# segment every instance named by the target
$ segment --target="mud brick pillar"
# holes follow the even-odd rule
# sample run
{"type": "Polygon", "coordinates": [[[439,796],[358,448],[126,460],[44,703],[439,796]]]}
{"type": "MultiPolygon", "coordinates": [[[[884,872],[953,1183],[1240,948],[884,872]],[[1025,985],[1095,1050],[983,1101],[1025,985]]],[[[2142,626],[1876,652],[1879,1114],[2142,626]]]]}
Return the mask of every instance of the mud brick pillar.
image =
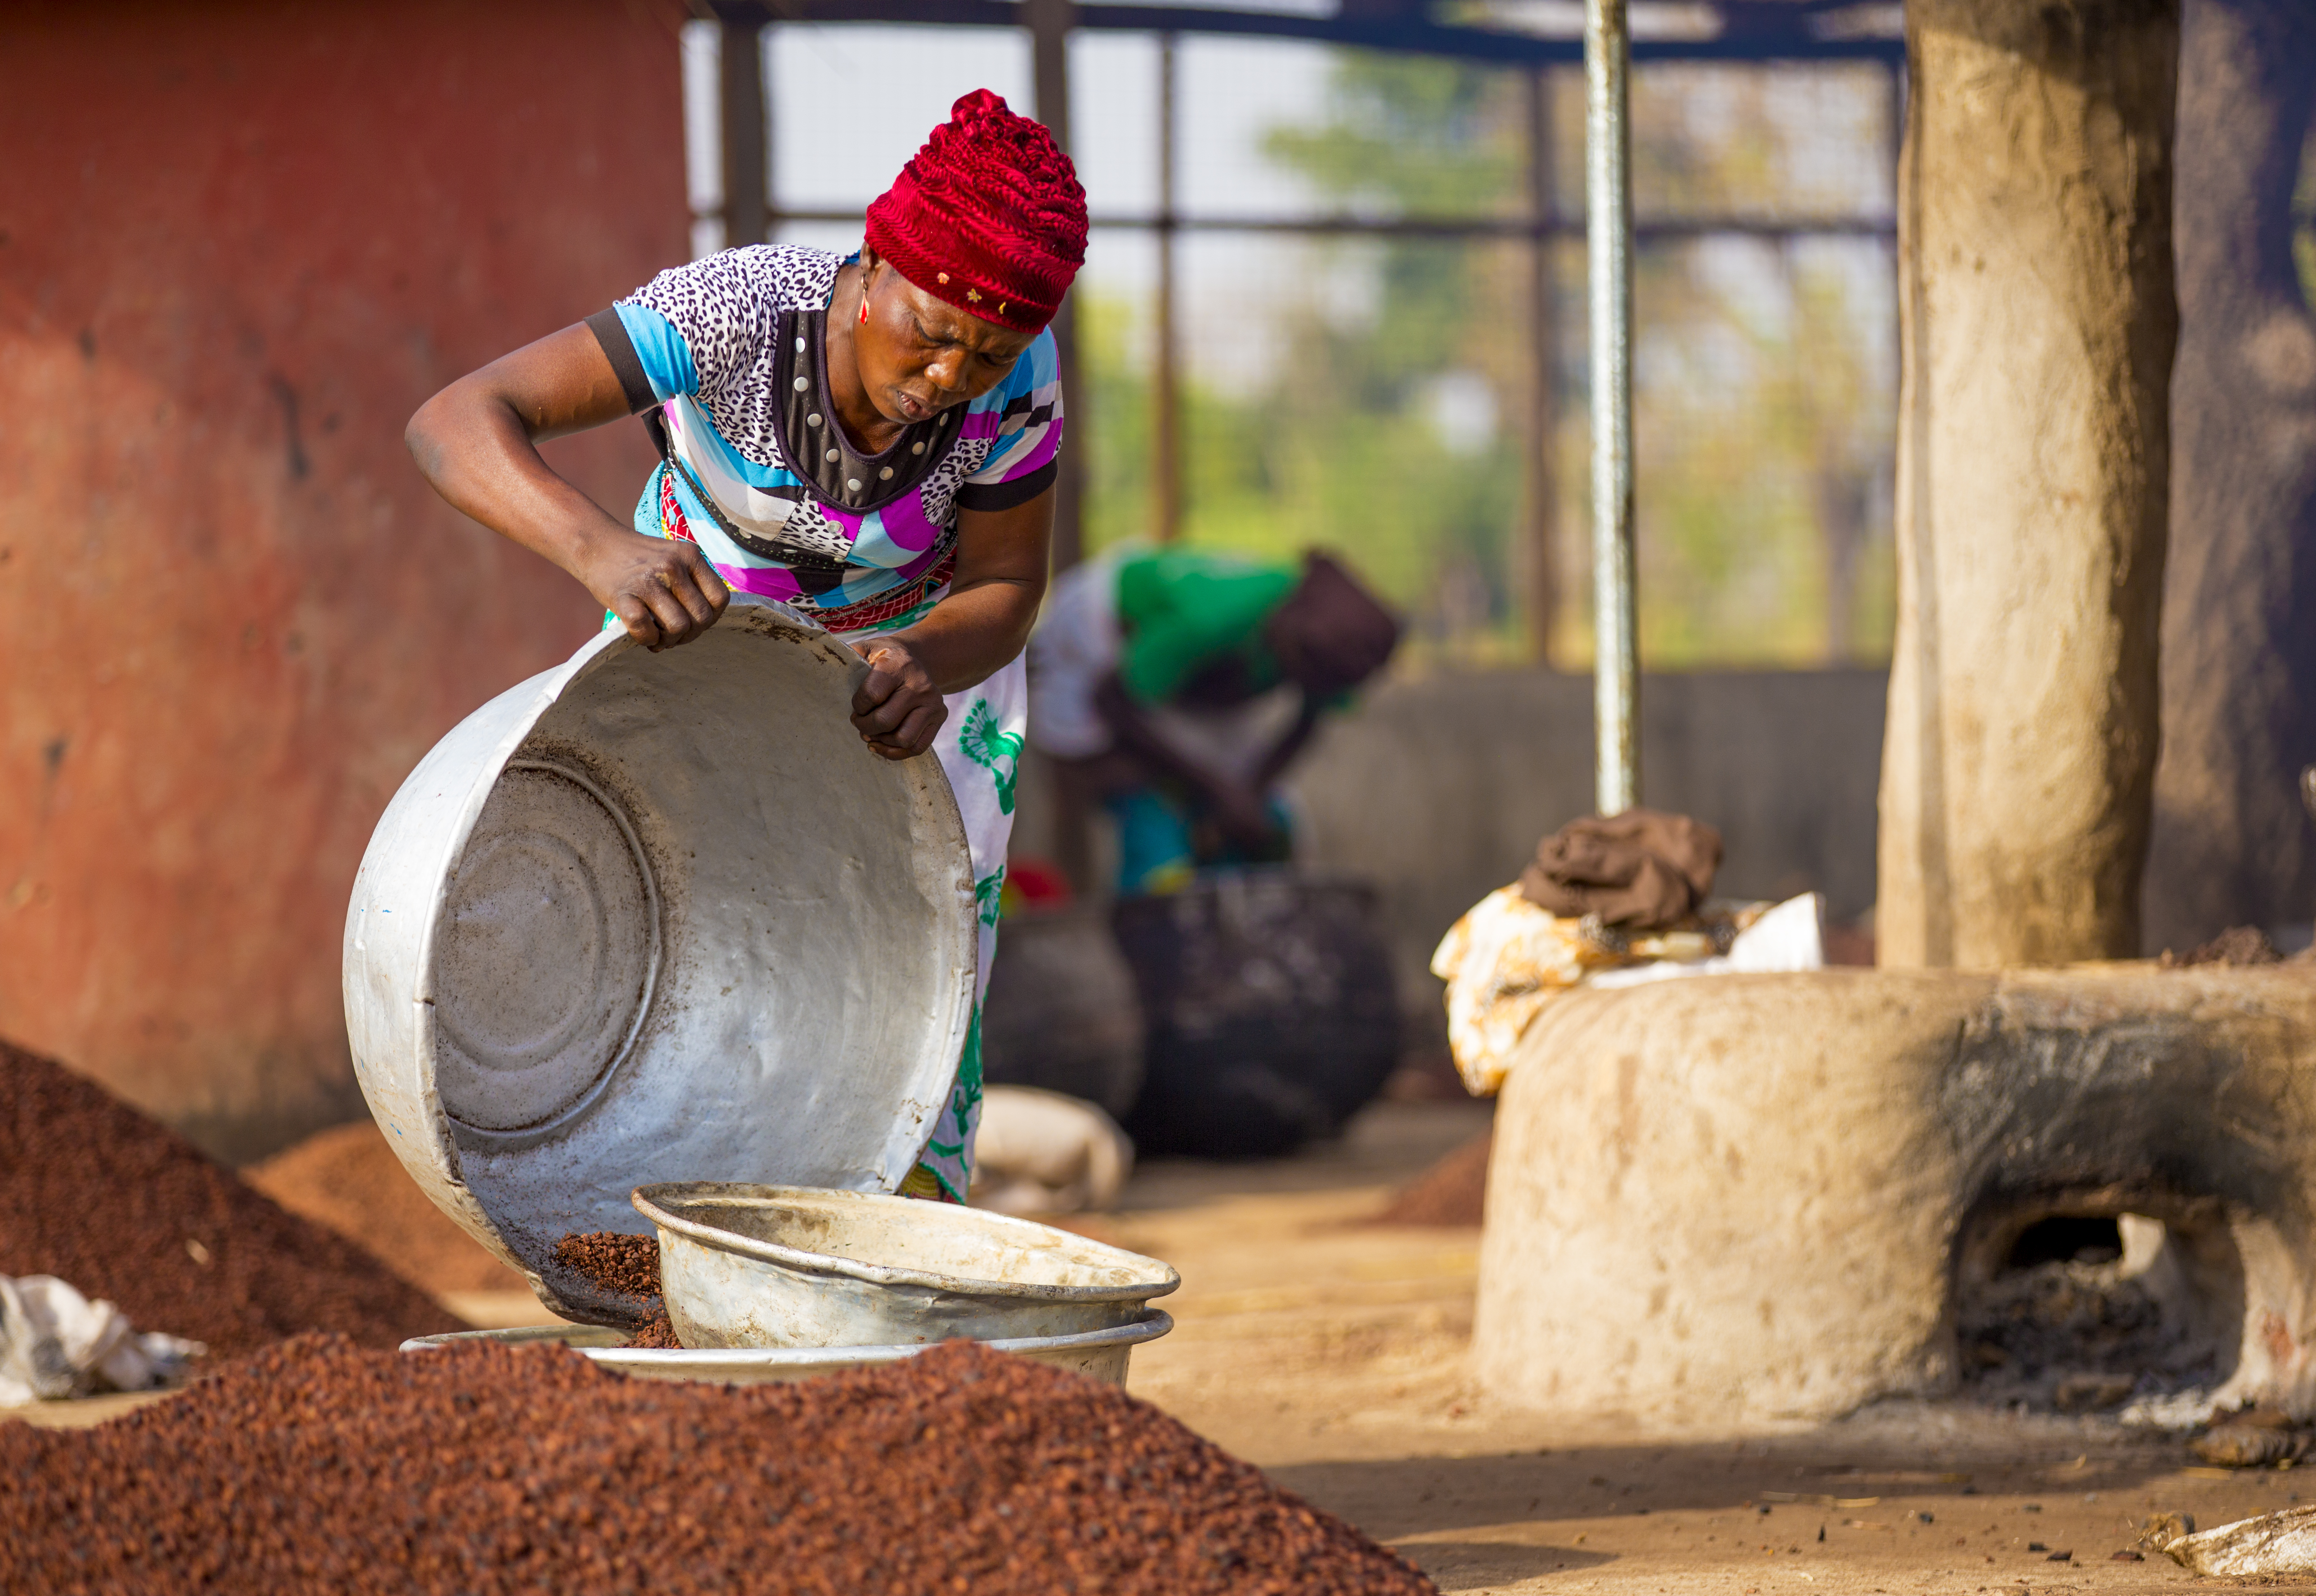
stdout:
{"type": "Polygon", "coordinates": [[[1899,608],[1882,787],[1877,930],[1885,965],[1985,968],[2134,954],[2158,734],[2157,650],[2169,474],[2168,396],[2175,342],[2170,167],[2179,31],[2178,0],[1911,0],[1907,21],[1912,84],[1901,176],[1901,297],[1903,360],[1897,484],[1899,608]]]}

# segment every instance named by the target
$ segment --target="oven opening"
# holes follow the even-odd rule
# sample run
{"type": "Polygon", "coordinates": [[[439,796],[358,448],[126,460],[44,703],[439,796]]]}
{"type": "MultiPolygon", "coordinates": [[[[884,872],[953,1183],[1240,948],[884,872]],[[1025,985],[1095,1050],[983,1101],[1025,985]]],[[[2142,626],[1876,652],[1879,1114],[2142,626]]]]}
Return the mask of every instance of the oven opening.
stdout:
{"type": "Polygon", "coordinates": [[[2107,1201],[2046,1197],[1984,1202],[1965,1227],[1955,1257],[1955,1320],[1959,1380],[1964,1395],[1998,1405],[2069,1413],[2107,1412],[2214,1388],[2231,1373],[2240,1343],[2243,1304],[2242,1265],[2233,1240],[2212,1205],[2167,1203],[2168,1219],[2107,1201]]]}

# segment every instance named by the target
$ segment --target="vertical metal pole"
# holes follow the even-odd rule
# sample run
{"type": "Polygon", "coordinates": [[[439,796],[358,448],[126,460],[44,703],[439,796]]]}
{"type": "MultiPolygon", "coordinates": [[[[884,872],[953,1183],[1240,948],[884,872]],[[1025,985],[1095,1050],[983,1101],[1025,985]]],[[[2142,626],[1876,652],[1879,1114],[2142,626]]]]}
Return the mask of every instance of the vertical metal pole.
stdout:
{"type": "Polygon", "coordinates": [[[1158,255],[1153,448],[1154,535],[1162,544],[1178,540],[1181,528],[1179,383],[1176,315],[1176,37],[1170,32],[1159,35],[1159,202],[1155,235],[1158,255]]]}
{"type": "Polygon", "coordinates": [[[1597,753],[1596,801],[1599,812],[1609,816],[1635,806],[1640,799],[1631,392],[1632,239],[1628,111],[1629,36],[1626,0],[1586,0],[1584,43],[1587,92],[1587,230],[1590,390],[1597,753]]]}
{"type": "Polygon", "coordinates": [[[1547,664],[1559,598],[1556,558],[1556,489],[1552,454],[1556,428],[1556,337],[1551,227],[1554,208],[1550,67],[1538,64],[1526,77],[1532,236],[1530,256],[1531,359],[1534,368],[1528,443],[1528,492],[1527,547],[1531,641],[1537,661],[1547,664]]]}
{"type": "MultiPolygon", "coordinates": [[[[1050,327],[1056,340],[1060,384],[1066,412],[1065,445],[1058,457],[1051,566],[1056,573],[1080,563],[1083,554],[1082,505],[1085,448],[1088,439],[1086,395],[1081,384],[1073,299],[1066,297],[1050,327]]],[[[1036,108],[1038,116],[1065,154],[1072,146],[1068,55],[1070,31],[1075,22],[1075,0],[1025,0],[1023,10],[1032,35],[1036,108]]]]}
{"type": "MultiPolygon", "coordinates": [[[[1073,295],[1065,297],[1051,325],[1066,415],[1064,446],[1058,456],[1051,563],[1056,575],[1081,563],[1083,556],[1083,489],[1086,452],[1091,441],[1088,397],[1082,384],[1073,295]]],[[[1076,17],[1076,0],[1024,0],[1023,13],[1032,36],[1036,112],[1065,154],[1072,146],[1069,40],[1076,17]]],[[[1094,878],[1089,794],[1082,785],[1047,763],[1047,779],[1039,789],[1052,802],[1052,844],[1056,862],[1079,893],[1091,895],[1099,886],[1094,878]]]]}
{"type": "Polygon", "coordinates": [[[721,96],[721,137],[724,184],[725,239],[727,248],[762,243],[768,237],[769,200],[767,175],[769,148],[761,28],[756,22],[726,19],[722,22],[719,68],[721,96]]]}

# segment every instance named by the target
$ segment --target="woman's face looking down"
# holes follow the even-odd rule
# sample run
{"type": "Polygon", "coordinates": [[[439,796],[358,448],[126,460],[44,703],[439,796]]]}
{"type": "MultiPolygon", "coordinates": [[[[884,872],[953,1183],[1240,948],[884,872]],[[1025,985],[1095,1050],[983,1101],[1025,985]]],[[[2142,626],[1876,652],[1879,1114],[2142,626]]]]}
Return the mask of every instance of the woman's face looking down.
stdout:
{"type": "Polygon", "coordinates": [[[851,328],[858,378],[869,403],[886,421],[904,425],[923,421],[941,411],[969,403],[1002,381],[1038,336],[984,322],[917,288],[871,251],[862,251],[866,321],[854,310],[851,328]]]}

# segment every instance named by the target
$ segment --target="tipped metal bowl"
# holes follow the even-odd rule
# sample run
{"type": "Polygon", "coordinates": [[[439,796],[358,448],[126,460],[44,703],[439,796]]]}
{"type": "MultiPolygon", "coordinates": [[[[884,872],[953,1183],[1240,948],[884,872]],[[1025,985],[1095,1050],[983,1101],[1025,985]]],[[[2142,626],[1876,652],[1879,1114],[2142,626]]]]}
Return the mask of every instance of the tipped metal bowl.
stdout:
{"type": "Polygon", "coordinates": [[[664,1300],[679,1337],[690,1348],[797,1348],[925,1343],[957,1337],[990,1341],[1073,1335],[1126,1327],[1143,1319],[1150,1299],[1177,1289],[1180,1276],[1164,1263],[1030,1220],[948,1204],[847,1191],[733,1184],[682,1183],[646,1186],[634,1193],[633,1205],[658,1228],[664,1300]]]}

